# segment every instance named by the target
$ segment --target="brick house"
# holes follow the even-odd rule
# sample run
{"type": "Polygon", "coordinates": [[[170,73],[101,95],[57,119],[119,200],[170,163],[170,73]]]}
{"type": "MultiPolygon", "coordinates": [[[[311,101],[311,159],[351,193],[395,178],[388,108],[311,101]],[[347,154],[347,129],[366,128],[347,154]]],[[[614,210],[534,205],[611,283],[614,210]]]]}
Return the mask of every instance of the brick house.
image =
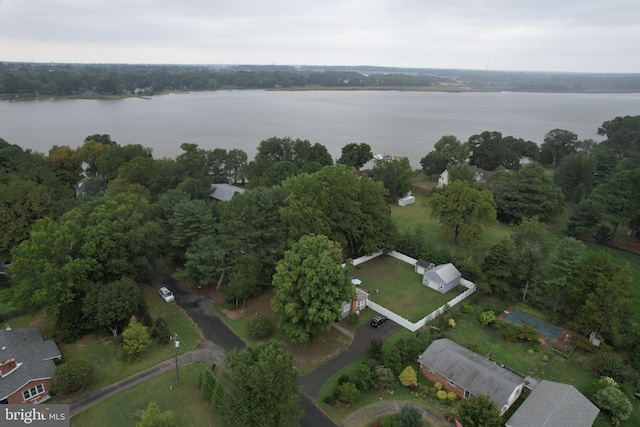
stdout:
{"type": "Polygon", "coordinates": [[[54,359],[61,359],[61,354],[53,340],[44,340],[36,328],[26,328],[12,329],[8,327],[4,330],[0,330],[0,404],[19,404],[43,402],[49,398],[50,380],[55,369],[54,359]]]}
{"type": "Polygon", "coordinates": [[[523,389],[524,379],[512,372],[477,354],[459,345],[448,339],[439,339],[433,341],[431,345],[420,355],[418,360],[423,374],[433,382],[440,382],[445,390],[453,392],[458,396],[465,399],[482,394],[487,394],[491,400],[495,402],[502,415],[504,414],[520,395],[523,389]]]}

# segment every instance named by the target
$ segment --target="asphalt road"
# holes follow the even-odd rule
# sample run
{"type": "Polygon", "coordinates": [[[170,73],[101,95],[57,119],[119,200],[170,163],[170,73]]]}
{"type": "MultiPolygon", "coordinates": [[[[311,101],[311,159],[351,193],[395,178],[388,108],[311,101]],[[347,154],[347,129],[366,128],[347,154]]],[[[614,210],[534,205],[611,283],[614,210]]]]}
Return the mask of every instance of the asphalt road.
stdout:
{"type": "MultiPolygon", "coordinates": [[[[244,348],[246,344],[226,326],[209,306],[206,300],[191,293],[180,283],[176,281],[165,271],[157,270],[150,273],[151,282],[158,288],[165,286],[174,292],[176,304],[183,308],[198,326],[206,339],[223,348],[227,353],[237,348],[244,348]]],[[[303,427],[329,427],[337,425],[315,406],[309,394],[304,393],[303,385],[307,384],[308,375],[299,379],[299,383],[303,392],[302,401],[305,412],[305,416],[299,425],[303,427]]],[[[308,382],[314,385],[311,390],[319,389],[321,379],[320,375],[316,375],[308,382]]],[[[329,377],[334,374],[326,371],[329,377]]],[[[368,340],[365,352],[369,345],[368,340]]]]}

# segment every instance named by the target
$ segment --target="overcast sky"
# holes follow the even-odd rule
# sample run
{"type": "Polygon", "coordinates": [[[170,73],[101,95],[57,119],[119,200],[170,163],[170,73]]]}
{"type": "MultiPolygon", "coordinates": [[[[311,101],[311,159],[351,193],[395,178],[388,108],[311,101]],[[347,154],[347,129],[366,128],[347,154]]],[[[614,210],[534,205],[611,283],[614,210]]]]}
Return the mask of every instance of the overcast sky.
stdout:
{"type": "Polygon", "coordinates": [[[103,63],[257,64],[297,65],[365,65],[432,68],[592,72],[640,72],[640,0],[630,0],[296,0],[0,0],[0,61],[103,63]]]}

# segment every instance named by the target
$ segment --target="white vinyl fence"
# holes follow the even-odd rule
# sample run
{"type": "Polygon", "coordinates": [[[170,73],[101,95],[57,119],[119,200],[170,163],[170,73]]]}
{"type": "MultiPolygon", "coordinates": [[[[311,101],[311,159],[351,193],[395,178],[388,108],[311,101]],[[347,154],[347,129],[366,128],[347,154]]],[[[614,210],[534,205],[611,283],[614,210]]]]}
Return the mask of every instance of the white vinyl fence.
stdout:
{"type": "MultiPolygon", "coordinates": [[[[380,305],[367,298],[366,305],[374,311],[378,313],[386,316],[391,320],[399,324],[412,332],[414,332],[436,318],[445,311],[447,306],[452,307],[456,305],[471,295],[476,291],[476,285],[468,280],[461,278],[460,284],[468,289],[454,298],[444,305],[435,310],[417,322],[413,323],[399,315],[380,305]]],[[[416,264],[417,260],[392,250],[388,255],[412,265],[416,264]]],[[[374,254],[353,260],[353,266],[358,265],[382,255],[384,252],[381,251],[374,254]]]]}

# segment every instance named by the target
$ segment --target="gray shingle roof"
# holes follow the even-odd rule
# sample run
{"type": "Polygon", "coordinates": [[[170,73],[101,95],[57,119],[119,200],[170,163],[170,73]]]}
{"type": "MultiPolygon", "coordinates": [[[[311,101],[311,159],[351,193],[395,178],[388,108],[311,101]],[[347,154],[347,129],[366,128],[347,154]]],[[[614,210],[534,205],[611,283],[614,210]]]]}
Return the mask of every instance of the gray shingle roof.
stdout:
{"type": "Polygon", "coordinates": [[[44,340],[36,328],[21,328],[9,330],[0,330],[0,364],[10,359],[15,359],[19,367],[8,375],[0,379],[0,400],[3,400],[30,381],[36,379],[51,378],[55,369],[53,359],[61,357],[60,351],[53,340],[44,340]]]}
{"type": "Polygon", "coordinates": [[[485,358],[463,347],[448,339],[434,340],[431,344],[419,357],[418,362],[432,369],[468,391],[474,395],[487,394],[497,405],[499,410],[506,404],[516,388],[525,382],[521,377],[485,358]]]}
{"type": "Polygon", "coordinates": [[[446,264],[439,265],[427,271],[424,275],[428,275],[431,277],[436,276],[441,283],[447,284],[461,277],[461,273],[457,269],[451,262],[446,264]]]}
{"type": "Polygon", "coordinates": [[[415,265],[420,266],[418,267],[428,268],[432,263],[426,260],[422,259],[418,259],[415,265]]]}
{"type": "Polygon", "coordinates": [[[553,427],[557,426],[568,427],[587,427],[592,425],[599,412],[598,408],[576,389],[570,385],[546,380],[542,380],[529,396],[506,423],[506,427],[553,427]]]}
{"type": "Polygon", "coordinates": [[[228,201],[232,198],[235,193],[239,193],[241,194],[245,192],[245,189],[235,186],[227,184],[214,184],[211,188],[215,190],[211,193],[210,197],[217,200],[222,201],[228,201]]]}

